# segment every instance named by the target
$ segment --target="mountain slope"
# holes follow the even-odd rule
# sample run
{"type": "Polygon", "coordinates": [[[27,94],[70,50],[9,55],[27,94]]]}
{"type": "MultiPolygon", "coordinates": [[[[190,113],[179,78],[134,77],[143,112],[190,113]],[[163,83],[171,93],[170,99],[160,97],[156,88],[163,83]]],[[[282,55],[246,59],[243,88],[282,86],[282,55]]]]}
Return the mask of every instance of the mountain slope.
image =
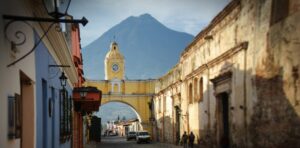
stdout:
{"type": "Polygon", "coordinates": [[[141,79],[156,78],[164,74],[177,63],[179,56],[182,51],[193,38],[193,36],[185,33],[174,31],[166,27],[150,15],[149,14],[145,14],[138,17],[129,17],[106,32],[104,34],[87,46],[83,48],[83,54],[85,77],[89,79],[104,79],[104,58],[106,53],[108,52],[110,43],[114,40],[118,43],[121,52],[125,58],[125,74],[128,79],[141,79]]]}

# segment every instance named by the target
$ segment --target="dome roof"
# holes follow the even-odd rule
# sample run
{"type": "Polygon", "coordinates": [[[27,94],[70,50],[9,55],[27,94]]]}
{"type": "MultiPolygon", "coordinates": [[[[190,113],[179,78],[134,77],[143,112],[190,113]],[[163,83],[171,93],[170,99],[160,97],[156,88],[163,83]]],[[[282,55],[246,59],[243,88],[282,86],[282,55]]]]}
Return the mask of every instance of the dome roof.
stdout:
{"type": "Polygon", "coordinates": [[[118,45],[116,42],[112,42],[110,46],[110,49],[108,53],[107,53],[105,58],[108,59],[108,58],[111,59],[122,59],[124,58],[122,54],[121,54],[119,50],[118,45]]]}

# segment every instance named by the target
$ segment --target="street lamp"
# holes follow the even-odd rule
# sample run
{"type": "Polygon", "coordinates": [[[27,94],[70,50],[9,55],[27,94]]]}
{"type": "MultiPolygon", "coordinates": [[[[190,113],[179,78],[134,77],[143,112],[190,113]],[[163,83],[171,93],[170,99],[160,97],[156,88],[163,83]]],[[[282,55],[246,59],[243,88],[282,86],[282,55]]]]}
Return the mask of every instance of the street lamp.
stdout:
{"type": "Polygon", "coordinates": [[[59,18],[65,16],[67,13],[67,11],[69,7],[71,0],[43,0],[44,5],[49,15],[55,18],[59,18]]]}
{"type": "Polygon", "coordinates": [[[61,85],[63,88],[64,89],[65,89],[66,83],[68,78],[67,78],[64,73],[63,71],[60,77],[59,77],[61,85]]]}
{"type": "Polygon", "coordinates": [[[86,96],[87,94],[87,91],[80,91],[80,96],[83,100],[86,96]]]}

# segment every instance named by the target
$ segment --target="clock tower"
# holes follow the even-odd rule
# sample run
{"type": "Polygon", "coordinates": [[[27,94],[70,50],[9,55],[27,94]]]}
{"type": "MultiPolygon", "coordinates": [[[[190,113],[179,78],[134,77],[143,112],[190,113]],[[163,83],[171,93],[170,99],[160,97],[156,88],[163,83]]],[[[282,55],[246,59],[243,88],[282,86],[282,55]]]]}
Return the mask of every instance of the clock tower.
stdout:
{"type": "Polygon", "coordinates": [[[125,65],[124,61],[124,57],[120,52],[118,46],[119,45],[115,42],[112,42],[110,46],[110,49],[106,55],[104,63],[105,67],[105,80],[123,80],[124,78],[125,65]]]}

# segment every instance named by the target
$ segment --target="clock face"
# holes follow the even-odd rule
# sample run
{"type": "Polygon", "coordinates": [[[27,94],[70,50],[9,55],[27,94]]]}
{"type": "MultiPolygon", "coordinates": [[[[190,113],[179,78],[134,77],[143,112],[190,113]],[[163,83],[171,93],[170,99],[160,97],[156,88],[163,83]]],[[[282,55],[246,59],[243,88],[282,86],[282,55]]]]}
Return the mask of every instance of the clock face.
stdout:
{"type": "Polygon", "coordinates": [[[113,64],[112,66],[112,70],[115,72],[119,70],[119,68],[118,64],[113,64]]]}

